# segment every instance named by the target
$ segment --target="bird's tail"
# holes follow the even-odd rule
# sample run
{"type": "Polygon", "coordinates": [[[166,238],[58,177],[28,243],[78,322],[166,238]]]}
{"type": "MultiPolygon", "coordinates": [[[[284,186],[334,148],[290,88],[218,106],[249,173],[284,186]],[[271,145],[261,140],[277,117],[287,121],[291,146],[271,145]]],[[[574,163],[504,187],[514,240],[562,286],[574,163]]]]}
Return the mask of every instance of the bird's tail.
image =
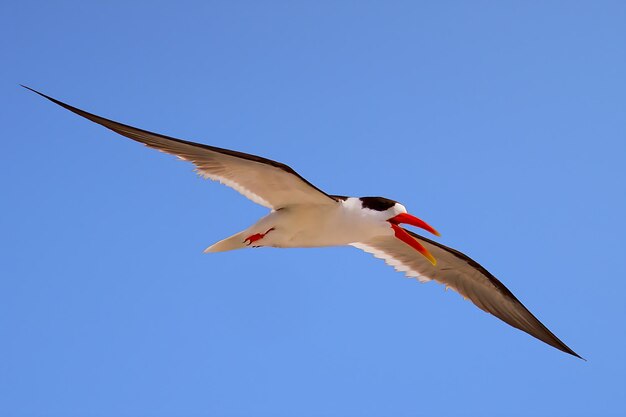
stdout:
{"type": "Polygon", "coordinates": [[[224,239],[210,246],[204,250],[204,253],[220,252],[234,250],[243,248],[247,247],[247,242],[244,242],[245,238],[245,233],[243,231],[224,239]]]}

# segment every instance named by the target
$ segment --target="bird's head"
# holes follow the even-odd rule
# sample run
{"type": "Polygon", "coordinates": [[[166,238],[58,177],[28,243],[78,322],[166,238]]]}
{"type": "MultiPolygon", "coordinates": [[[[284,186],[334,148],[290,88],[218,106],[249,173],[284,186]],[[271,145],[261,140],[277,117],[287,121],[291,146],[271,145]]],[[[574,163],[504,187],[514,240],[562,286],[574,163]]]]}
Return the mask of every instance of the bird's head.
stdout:
{"type": "Polygon", "coordinates": [[[361,197],[362,207],[381,212],[385,217],[390,226],[393,230],[396,237],[416,250],[428,259],[434,265],[436,265],[436,260],[432,255],[423,245],[400,226],[400,224],[406,224],[423,229],[439,237],[440,233],[427,223],[413,215],[409,214],[404,206],[396,201],[380,197],[361,197]]]}

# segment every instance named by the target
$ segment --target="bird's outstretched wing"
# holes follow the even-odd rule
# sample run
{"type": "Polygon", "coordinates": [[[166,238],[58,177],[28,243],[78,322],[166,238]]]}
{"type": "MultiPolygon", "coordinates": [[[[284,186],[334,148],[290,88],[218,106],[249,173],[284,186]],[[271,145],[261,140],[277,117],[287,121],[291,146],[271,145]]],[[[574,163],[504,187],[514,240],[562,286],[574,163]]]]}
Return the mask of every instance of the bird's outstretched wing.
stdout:
{"type": "Polygon", "coordinates": [[[392,236],[377,237],[366,242],[353,243],[352,246],[359,248],[383,260],[398,271],[402,272],[423,282],[434,280],[459,293],[465,298],[470,300],[479,308],[497,317],[505,322],[566,353],[582,358],[560,340],[548,329],[496,278],[478,263],[462,253],[411,232],[406,231],[429,250],[437,261],[436,267],[408,245],[392,236]]]}
{"type": "Polygon", "coordinates": [[[295,204],[333,204],[337,201],[310,183],[287,165],[258,156],[174,138],[116,122],[87,112],[62,102],[28,87],[22,86],[68,110],[131,139],[163,152],[168,153],[195,164],[199,173],[206,178],[218,181],[234,189],[253,201],[271,209],[276,209],[295,204]]]}

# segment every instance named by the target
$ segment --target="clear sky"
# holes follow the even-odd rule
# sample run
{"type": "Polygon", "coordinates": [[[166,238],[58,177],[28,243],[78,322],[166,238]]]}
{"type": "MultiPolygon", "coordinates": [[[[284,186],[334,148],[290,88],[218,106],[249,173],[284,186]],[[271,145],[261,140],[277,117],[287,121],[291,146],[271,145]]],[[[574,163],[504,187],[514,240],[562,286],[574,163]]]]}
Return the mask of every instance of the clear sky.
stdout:
{"type": "Polygon", "coordinates": [[[309,2],[7,1],[0,4],[2,161],[0,169],[0,416],[626,416],[625,244],[626,182],[626,3],[622,1],[479,2],[309,2]],[[328,193],[383,196],[397,200],[443,233],[440,241],[471,255],[505,283],[546,325],[589,362],[566,355],[497,320],[436,283],[419,284],[355,248],[250,250],[204,255],[203,248],[248,226],[266,212],[230,189],[195,176],[189,164],[145,148],[70,113],[17,86],[22,83],[97,114],[165,134],[261,155],[284,162],[328,193]]]}

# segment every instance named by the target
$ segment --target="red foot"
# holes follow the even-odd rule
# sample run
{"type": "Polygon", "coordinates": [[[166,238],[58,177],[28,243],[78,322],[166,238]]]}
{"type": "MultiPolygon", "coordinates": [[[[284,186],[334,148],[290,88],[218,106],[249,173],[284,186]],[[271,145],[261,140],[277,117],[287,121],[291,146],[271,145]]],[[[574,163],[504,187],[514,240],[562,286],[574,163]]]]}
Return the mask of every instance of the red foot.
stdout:
{"type": "Polygon", "coordinates": [[[244,241],[245,242],[243,243],[248,242],[247,244],[248,246],[257,241],[261,239],[266,235],[273,230],[275,229],[273,228],[271,228],[264,233],[258,233],[247,237],[244,241]]]}

